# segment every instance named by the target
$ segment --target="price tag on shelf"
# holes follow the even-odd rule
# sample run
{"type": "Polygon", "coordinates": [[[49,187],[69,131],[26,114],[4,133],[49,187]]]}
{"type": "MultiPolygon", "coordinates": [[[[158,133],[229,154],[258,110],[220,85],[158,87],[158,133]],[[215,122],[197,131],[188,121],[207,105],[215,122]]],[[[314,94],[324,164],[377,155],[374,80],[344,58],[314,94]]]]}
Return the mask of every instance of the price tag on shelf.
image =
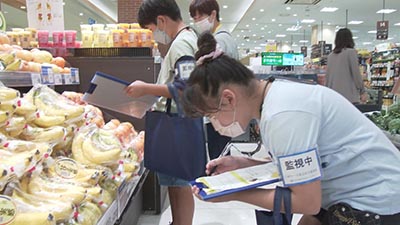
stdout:
{"type": "Polygon", "coordinates": [[[54,84],[58,85],[62,85],[63,83],[63,81],[62,74],[54,74],[54,84]]]}
{"type": "Polygon", "coordinates": [[[72,79],[71,79],[73,84],[79,84],[80,79],[79,76],[79,72],[78,68],[71,68],[71,75],[72,79]]]}
{"type": "Polygon", "coordinates": [[[41,75],[38,73],[31,73],[31,81],[33,86],[38,85],[36,84],[41,84],[41,75]]]}
{"type": "Polygon", "coordinates": [[[64,84],[72,84],[72,78],[71,74],[63,74],[64,82],[64,84]]]}
{"type": "Polygon", "coordinates": [[[54,84],[54,76],[53,72],[52,67],[48,66],[42,66],[41,71],[41,76],[42,84],[54,84]]]}

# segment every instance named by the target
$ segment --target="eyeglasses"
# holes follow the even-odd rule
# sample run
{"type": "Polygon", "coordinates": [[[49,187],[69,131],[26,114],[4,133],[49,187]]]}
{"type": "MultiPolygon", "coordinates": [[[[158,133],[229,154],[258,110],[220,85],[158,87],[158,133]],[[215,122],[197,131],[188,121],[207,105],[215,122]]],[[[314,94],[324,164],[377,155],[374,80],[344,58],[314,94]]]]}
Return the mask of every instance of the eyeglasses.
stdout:
{"type": "Polygon", "coordinates": [[[241,154],[248,156],[246,157],[251,157],[255,154],[261,150],[262,144],[261,140],[259,140],[255,149],[251,151],[244,151],[239,149],[234,143],[230,142],[226,145],[221,153],[220,157],[223,156],[227,155],[233,149],[241,154]]]}

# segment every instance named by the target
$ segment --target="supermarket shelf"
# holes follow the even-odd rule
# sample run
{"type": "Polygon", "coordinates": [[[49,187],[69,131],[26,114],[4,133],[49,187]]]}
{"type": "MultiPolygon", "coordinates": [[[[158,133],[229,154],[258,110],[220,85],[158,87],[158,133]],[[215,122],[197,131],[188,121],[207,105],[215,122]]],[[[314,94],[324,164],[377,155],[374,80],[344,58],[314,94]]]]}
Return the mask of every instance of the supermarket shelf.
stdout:
{"type": "Polygon", "coordinates": [[[79,85],[79,73],[77,69],[71,74],[62,74],[42,73],[20,72],[0,72],[0,80],[5,86],[10,87],[25,87],[34,86],[35,84],[58,85],[79,85]]]}
{"type": "MultiPolygon", "coordinates": [[[[137,195],[139,194],[144,182],[145,181],[149,171],[145,169],[142,162],[140,170],[137,175],[127,182],[124,181],[121,185],[118,190],[117,197],[109,207],[97,224],[98,225],[106,225],[119,224],[121,223],[121,219],[127,207],[131,200],[136,199],[137,195]]],[[[141,212],[142,207],[134,209],[141,212]]],[[[128,213],[132,213],[131,211],[128,213]]]]}

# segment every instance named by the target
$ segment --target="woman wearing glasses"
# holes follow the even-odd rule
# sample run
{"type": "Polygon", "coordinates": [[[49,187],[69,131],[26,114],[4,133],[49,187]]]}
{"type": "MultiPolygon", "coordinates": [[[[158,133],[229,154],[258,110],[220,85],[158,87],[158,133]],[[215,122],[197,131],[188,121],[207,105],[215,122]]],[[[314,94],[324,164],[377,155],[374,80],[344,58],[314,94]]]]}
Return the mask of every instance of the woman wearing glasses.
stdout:
{"type": "MultiPolygon", "coordinates": [[[[186,112],[194,116],[207,116],[218,132],[234,137],[243,133],[250,120],[255,119],[260,123],[260,135],[265,146],[271,153],[274,162],[279,168],[283,185],[291,190],[292,212],[304,215],[300,224],[308,224],[310,220],[315,224],[347,224],[346,221],[357,221],[361,224],[395,225],[400,221],[400,196],[397,190],[400,185],[400,153],[381,131],[348,101],[337,93],[323,86],[305,84],[278,79],[266,81],[256,79],[251,71],[241,64],[217,51],[215,47],[215,40],[211,34],[205,33],[199,39],[198,65],[191,74],[183,94],[183,100],[186,112]]],[[[237,200],[268,209],[272,209],[275,190],[253,189],[223,196],[212,200],[218,202],[237,200]]],[[[207,166],[207,172],[216,167],[214,174],[263,163],[247,157],[226,156],[210,161],[207,166]]],[[[198,194],[198,188],[193,188],[194,193],[198,194]]]]}

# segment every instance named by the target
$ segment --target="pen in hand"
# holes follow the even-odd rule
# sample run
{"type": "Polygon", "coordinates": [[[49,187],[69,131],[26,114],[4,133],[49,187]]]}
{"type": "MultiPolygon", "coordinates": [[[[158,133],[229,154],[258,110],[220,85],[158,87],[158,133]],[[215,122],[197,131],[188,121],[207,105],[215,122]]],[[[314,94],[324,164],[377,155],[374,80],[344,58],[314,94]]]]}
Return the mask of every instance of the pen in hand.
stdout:
{"type": "MultiPolygon", "coordinates": [[[[230,142],[228,142],[225,146],[221,153],[220,154],[217,158],[218,159],[227,155],[230,151],[231,147],[233,144],[230,142]]],[[[211,176],[214,172],[215,174],[216,169],[217,169],[217,165],[215,166],[211,169],[209,175],[211,176]]]]}

